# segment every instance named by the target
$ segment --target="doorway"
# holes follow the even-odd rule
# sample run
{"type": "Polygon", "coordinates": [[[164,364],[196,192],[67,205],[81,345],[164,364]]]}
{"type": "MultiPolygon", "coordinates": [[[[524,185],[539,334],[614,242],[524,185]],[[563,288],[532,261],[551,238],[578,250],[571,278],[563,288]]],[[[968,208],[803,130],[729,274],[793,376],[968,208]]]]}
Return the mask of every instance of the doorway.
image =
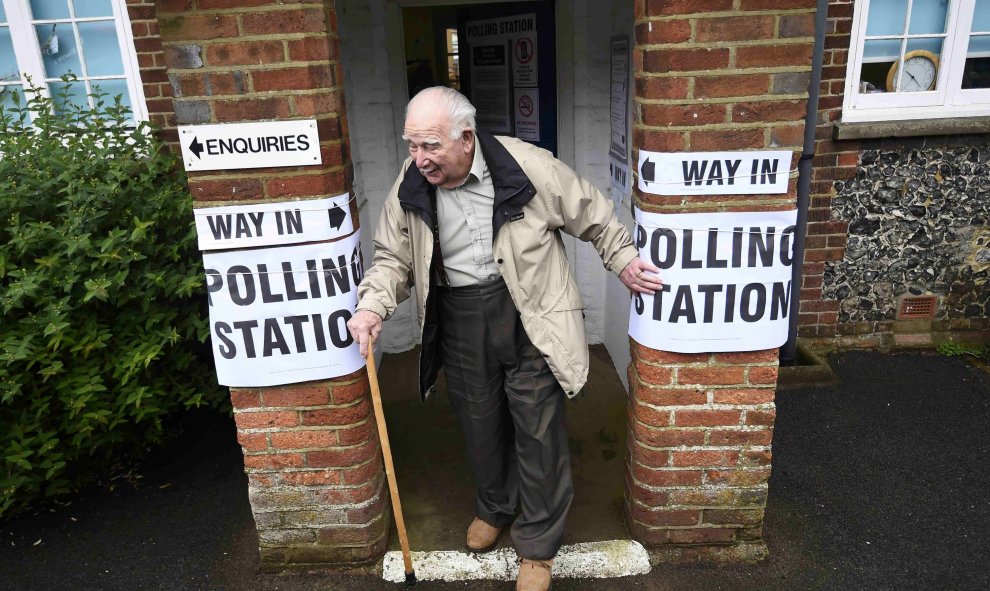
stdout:
{"type": "MultiPolygon", "coordinates": [[[[553,101],[538,81],[541,142],[544,138],[544,122],[554,124],[546,136],[557,142],[551,148],[561,160],[605,193],[609,188],[609,39],[617,34],[633,35],[633,3],[627,0],[578,0],[563,2],[484,2],[468,0],[337,0],[337,7],[350,145],[354,164],[354,191],[360,210],[364,255],[371,260],[371,241],[384,201],[408,152],[400,137],[413,74],[412,70],[426,64],[430,83],[457,85],[468,94],[479,72],[459,67],[468,60],[467,23],[535,13],[530,5],[543,5],[550,24],[537,26],[537,36],[532,45],[524,41],[517,58],[506,42],[505,61],[533,55],[538,80],[544,68],[552,70],[553,101]],[[544,30],[552,31],[553,41],[545,40],[544,30]]],[[[564,237],[586,308],[586,330],[592,346],[589,382],[580,398],[567,405],[575,491],[565,544],[628,537],[622,518],[627,400],[623,382],[630,357],[625,325],[630,299],[623,285],[604,270],[593,246],[564,237]]],[[[456,550],[464,548],[464,530],[473,515],[473,482],[456,419],[442,390],[423,405],[415,389],[418,327],[415,310],[406,301],[385,325],[381,340],[385,355],[380,364],[380,377],[406,520],[414,550],[456,550]]],[[[508,63],[501,78],[511,87],[514,65],[508,63]]],[[[616,212],[629,225],[628,204],[616,205],[616,212]]],[[[515,34],[526,25],[505,25],[515,34]]]]}
{"type": "Polygon", "coordinates": [[[554,3],[549,0],[540,1],[410,7],[402,8],[406,77],[409,99],[425,87],[441,85],[460,90],[476,106],[478,127],[496,135],[514,136],[557,154],[557,128],[556,33],[554,3]]]}

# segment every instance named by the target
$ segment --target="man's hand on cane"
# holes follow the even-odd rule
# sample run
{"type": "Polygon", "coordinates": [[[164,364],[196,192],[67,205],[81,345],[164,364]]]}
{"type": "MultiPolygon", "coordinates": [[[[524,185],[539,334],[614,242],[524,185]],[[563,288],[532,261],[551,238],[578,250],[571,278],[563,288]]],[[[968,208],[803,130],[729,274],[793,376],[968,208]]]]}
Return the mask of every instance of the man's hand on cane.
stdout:
{"type": "Polygon", "coordinates": [[[367,357],[368,353],[380,334],[382,329],[382,318],[376,313],[366,310],[358,310],[347,323],[347,327],[354,339],[359,343],[361,357],[367,357]]]}

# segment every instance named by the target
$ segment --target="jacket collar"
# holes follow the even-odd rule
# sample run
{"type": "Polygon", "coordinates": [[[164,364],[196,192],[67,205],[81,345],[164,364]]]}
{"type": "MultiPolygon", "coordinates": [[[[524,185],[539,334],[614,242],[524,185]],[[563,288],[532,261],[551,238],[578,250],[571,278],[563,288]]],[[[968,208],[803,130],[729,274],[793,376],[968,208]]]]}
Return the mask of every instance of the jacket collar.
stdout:
{"type": "MultiPolygon", "coordinates": [[[[495,194],[493,210],[493,226],[496,233],[503,223],[519,212],[526,203],[536,194],[530,180],[516,161],[502,143],[489,133],[479,129],[476,133],[476,149],[480,148],[490,173],[495,194]]],[[[401,206],[405,209],[415,211],[430,228],[434,228],[434,209],[430,201],[437,189],[426,180],[414,165],[410,165],[406,170],[398,191],[398,196],[401,206]]]]}

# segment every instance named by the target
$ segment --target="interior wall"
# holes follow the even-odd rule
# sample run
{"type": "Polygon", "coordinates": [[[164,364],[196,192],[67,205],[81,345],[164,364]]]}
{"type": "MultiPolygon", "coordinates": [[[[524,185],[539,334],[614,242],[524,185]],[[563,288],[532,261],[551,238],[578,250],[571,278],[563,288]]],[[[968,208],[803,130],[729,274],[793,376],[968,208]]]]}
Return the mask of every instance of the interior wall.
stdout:
{"type": "MultiPolygon", "coordinates": [[[[428,4],[413,0],[336,0],[349,127],[355,174],[354,187],[359,199],[365,257],[371,258],[371,238],[386,196],[406,155],[400,139],[407,97],[402,7],[428,4]]],[[[608,196],[609,82],[609,42],[612,34],[633,34],[633,0],[576,0],[557,2],[558,124],[559,157],[608,196]]],[[[568,238],[567,247],[586,306],[586,326],[590,343],[606,343],[624,380],[629,357],[626,333],[628,318],[628,294],[619,281],[605,270],[593,247],[568,238]]],[[[413,347],[419,336],[413,312],[407,303],[385,325],[382,340],[385,352],[397,352],[413,347]]],[[[455,2],[437,1],[447,7],[455,2]]],[[[628,213],[628,201],[621,209],[628,213]]]]}

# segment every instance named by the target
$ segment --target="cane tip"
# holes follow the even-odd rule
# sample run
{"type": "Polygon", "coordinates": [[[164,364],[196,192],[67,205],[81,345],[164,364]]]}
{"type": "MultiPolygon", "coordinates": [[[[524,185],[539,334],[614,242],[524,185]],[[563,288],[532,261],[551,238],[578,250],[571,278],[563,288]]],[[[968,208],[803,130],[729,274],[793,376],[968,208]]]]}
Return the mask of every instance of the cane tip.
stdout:
{"type": "Polygon", "coordinates": [[[405,586],[410,587],[416,584],[417,580],[414,572],[409,572],[405,574],[405,586]]]}

